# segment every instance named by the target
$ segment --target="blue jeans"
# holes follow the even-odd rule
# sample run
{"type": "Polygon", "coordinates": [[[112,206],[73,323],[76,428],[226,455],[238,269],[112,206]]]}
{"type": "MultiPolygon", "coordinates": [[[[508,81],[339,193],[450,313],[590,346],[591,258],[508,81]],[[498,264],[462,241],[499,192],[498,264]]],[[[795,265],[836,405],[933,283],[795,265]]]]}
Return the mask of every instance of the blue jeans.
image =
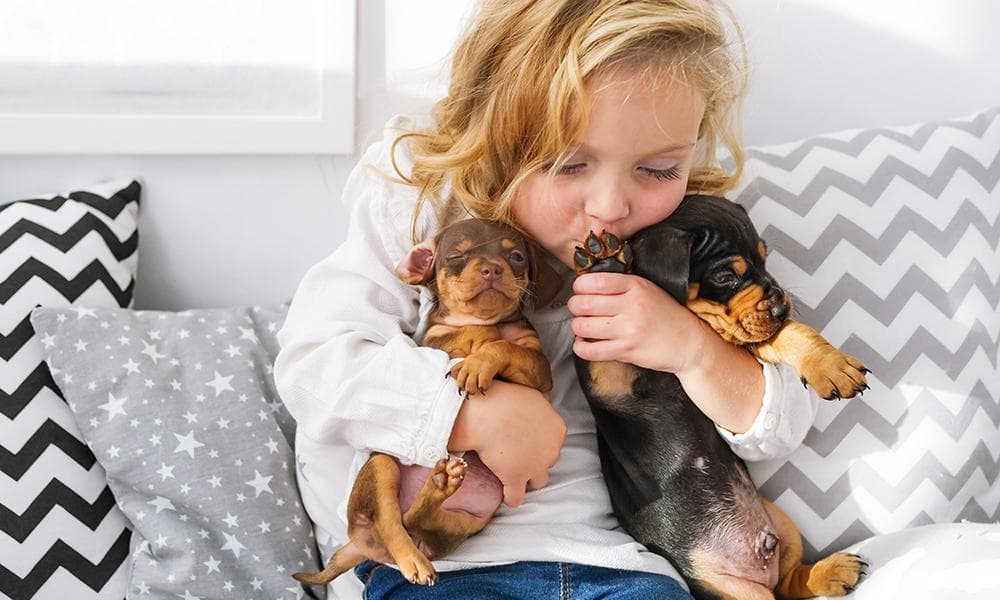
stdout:
{"type": "Polygon", "coordinates": [[[356,568],[355,573],[365,585],[364,600],[610,600],[692,600],[692,596],[673,578],[657,574],[619,570],[576,564],[548,562],[522,562],[505,565],[439,573],[438,582],[433,586],[414,585],[404,580],[397,569],[367,560],[356,568]]]}

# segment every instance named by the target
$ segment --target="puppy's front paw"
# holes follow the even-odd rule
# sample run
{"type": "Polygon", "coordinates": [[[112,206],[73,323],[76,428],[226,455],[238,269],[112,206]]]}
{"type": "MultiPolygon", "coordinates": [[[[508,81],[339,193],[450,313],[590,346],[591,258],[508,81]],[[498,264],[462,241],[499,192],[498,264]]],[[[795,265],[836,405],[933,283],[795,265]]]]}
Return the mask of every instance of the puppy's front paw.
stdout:
{"type": "Polygon", "coordinates": [[[633,253],[627,242],[622,242],[614,235],[603,230],[598,237],[592,230],[586,239],[583,247],[577,246],[573,257],[578,275],[587,272],[613,272],[626,273],[631,272],[633,253]]]}
{"type": "Polygon", "coordinates": [[[869,389],[866,379],[866,374],[870,372],[859,360],[832,347],[813,353],[804,359],[800,373],[803,384],[813,387],[819,396],[827,400],[851,398],[869,389]]]}
{"type": "Polygon", "coordinates": [[[492,360],[472,353],[461,362],[456,364],[452,367],[451,372],[459,388],[469,394],[482,393],[489,388],[500,368],[492,360]]]}
{"type": "Polygon", "coordinates": [[[825,558],[814,565],[809,575],[807,586],[810,592],[816,595],[827,596],[843,596],[853,591],[863,577],[867,574],[866,569],[869,565],[858,555],[839,552],[825,558]]]}

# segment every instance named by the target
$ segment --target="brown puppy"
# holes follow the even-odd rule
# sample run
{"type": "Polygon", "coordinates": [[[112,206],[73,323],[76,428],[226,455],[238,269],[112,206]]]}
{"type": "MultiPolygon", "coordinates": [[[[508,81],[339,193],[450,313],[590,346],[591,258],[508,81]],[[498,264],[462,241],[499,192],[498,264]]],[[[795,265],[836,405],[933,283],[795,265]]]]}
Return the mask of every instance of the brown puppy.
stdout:
{"type": "MultiPolygon", "coordinates": [[[[697,599],[766,600],[845,595],[857,585],[867,565],[856,555],[835,553],[812,565],[801,564],[802,546],[799,530],[783,512],[759,495],[744,464],[718,434],[713,423],[690,400],[675,375],[615,362],[588,362],[577,359],[578,375],[595,417],[603,471],[616,515],[625,530],[649,549],[669,559],[689,583],[697,599]]],[[[790,298],[765,269],[766,250],[744,208],[720,197],[688,196],[667,220],[639,232],[626,244],[607,234],[589,236],[575,258],[579,272],[600,271],[631,272],[652,281],[697,314],[726,340],[745,347],[763,361],[788,363],[797,369],[803,381],[826,399],[850,398],[868,388],[863,363],[837,350],[812,328],[790,320],[790,298]]]]}
{"type": "MultiPolygon", "coordinates": [[[[552,386],[550,367],[541,350],[537,334],[521,313],[527,299],[544,304],[559,290],[558,275],[543,263],[537,249],[511,228],[483,220],[469,218],[443,229],[434,239],[415,246],[397,267],[396,274],[406,283],[428,286],[436,298],[423,344],[446,351],[451,358],[463,358],[450,372],[464,393],[483,393],[496,377],[547,392],[552,386]]],[[[486,525],[502,500],[502,485],[473,452],[440,460],[432,470],[414,465],[405,466],[389,455],[375,452],[359,472],[348,501],[348,543],[337,550],[321,573],[294,573],[295,580],[316,585],[325,584],[365,560],[396,564],[409,582],[433,585],[437,574],[429,559],[439,559],[486,525]]]]}

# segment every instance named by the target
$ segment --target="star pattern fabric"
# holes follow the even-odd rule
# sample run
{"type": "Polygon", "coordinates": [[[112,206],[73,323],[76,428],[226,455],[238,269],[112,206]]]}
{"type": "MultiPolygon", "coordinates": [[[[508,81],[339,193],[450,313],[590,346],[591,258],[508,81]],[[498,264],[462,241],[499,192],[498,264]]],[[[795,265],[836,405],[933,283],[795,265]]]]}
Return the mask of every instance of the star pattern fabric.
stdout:
{"type": "Polygon", "coordinates": [[[211,598],[282,599],[325,596],[322,589],[306,589],[293,580],[290,573],[321,568],[311,525],[303,510],[295,481],[293,449],[294,425],[273,387],[271,366],[278,349],[275,335],[284,317],[285,307],[270,309],[257,307],[187,311],[178,313],[119,309],[35,309],[31,322],[46,341],[47,360],[55,380],[64,393],[88,443],[105,470],[115,499],[133,526],[129,598],[211,598]]]}

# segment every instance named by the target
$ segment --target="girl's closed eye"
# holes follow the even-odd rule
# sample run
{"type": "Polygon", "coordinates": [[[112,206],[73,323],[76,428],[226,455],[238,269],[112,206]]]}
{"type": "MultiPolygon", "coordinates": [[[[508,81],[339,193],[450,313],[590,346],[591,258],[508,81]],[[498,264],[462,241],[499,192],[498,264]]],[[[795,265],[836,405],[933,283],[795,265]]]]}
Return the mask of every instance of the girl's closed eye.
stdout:
{"type": "Polygon", "coordinates": [[[676,180],[680,178],[681,174],[678,166],[674,166],[666,169],[659,169],[648,167],[638,167],[639,171],[645,175],[658,181],[676,180]]]}
{"type": "Polygon", "coordinates": [[[579,163],[565,164],[559,167],[558,174],[561,175],[569,175],[577,173],[581,171],[586,165],[586,163],[579,163]]]}

